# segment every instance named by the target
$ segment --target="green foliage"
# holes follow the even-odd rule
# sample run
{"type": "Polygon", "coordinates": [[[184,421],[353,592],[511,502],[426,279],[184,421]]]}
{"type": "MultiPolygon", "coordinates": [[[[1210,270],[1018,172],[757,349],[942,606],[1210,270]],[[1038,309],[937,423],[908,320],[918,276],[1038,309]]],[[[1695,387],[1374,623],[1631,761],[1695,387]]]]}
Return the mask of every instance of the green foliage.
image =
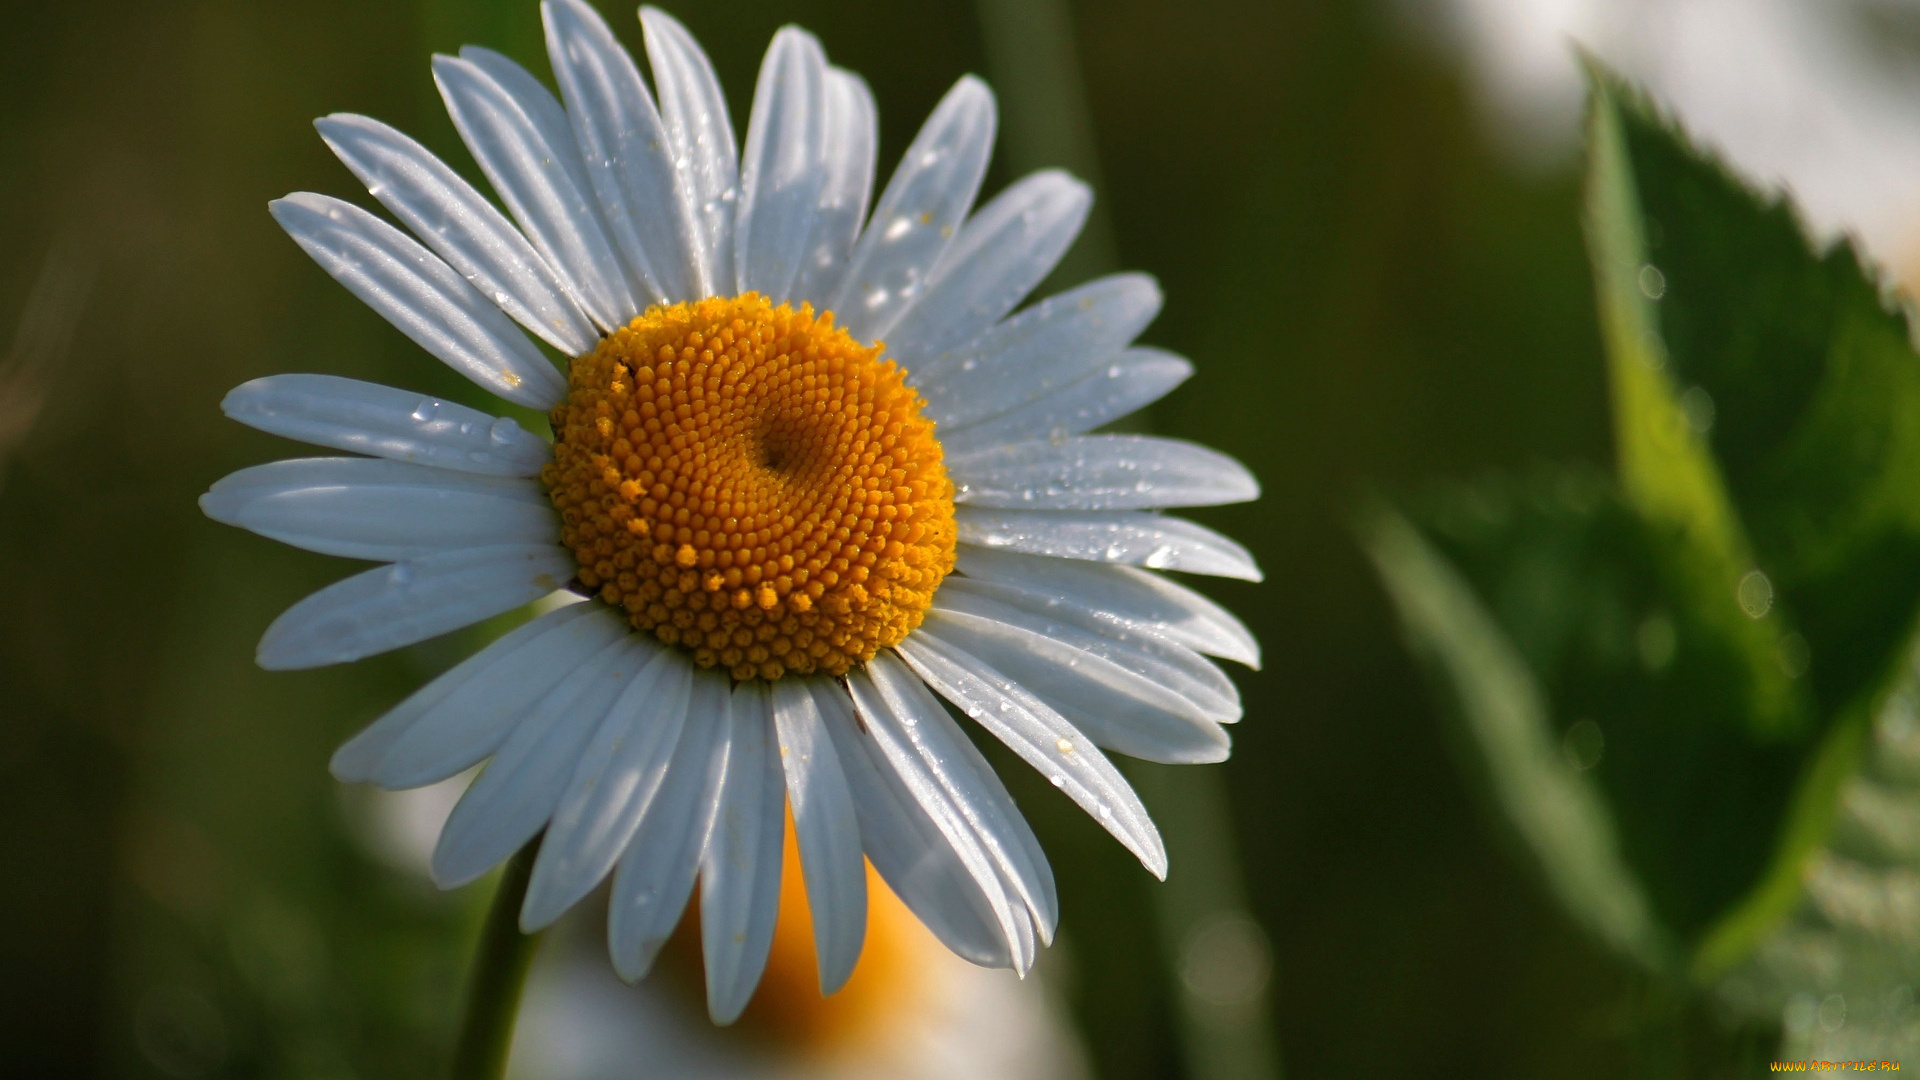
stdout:
{"type": "Polygon", "coordinates": [[[1889,309],[1874,278],[1846,242],[1814,255],[1785,201],[1758,199],[1713,162],[1690,153],[1644,105],[1603,87],[1602,103],[1627,102],[1607,111],[1618,117],[1649,237],[1643,261],[1664,279],[1664,296],[1654,307],[1671,383],[1706,420],[1708,443],[1756,558],[1810,646],[1811,689],[1824,712],[1846,708],[1883,681],[1890,661],[1911,630],[1920,578],[1920,375],[1904,315],[1889,309]]]}
{"type": "Polygon", "coordinates": [[[1554,489],[1520,493],[1492,483],[1462,489],[1428,508],[1425,532],[1384,505],[1372,508],[1361,523],[1365,539],[1400,614],[1411,648],[1429,665],[1460,721],[1467,762],[1572,915],[1608,942],[1651,968],[1669,967],[1674,950],[1627,865],[1603,799],[1577,772],[1609,747],[1587,746],[1587,756],[1569,760],[1553,718],[1565,711],[1552,676],[1560,671],[1617,668],[1634,652],[1634,617],[1648,609],[1605,541],[1618,539],[1629,519],[1591,480],[1568,477],[1554,489]]]}
{"type": "Polygon", "coordinates": [[[1473,767],[1565,906],[1589,928],[1655,970],[1709,982],[1745,958],[1796,906],[1804,864],[1824,841],[1873,712],[1902,668],[1920,604],[1920,367],[1906,323],[1847,244],[1816,252],[1785,201],[1754,194],[1636,93],[1596,67],[1589,124],[1588,235],[1612,398],[1617,475],[1561,470],[1464,486],[1367,513],[1361,528],[1415,651],[1428,661],[1459,719],[1473,767]]]}

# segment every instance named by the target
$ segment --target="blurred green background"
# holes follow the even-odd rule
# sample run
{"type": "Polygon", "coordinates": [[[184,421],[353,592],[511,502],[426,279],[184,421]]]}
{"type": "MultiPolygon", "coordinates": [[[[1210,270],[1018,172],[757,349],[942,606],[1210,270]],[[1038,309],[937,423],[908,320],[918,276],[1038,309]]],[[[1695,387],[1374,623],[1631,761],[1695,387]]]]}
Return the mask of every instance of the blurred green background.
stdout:
{"type": "MultiPolygon", "coordinates": [[[[252,667],[253,642],[278,610],[350,568],[206,521],[193,501],[217,477],[290,448],[225,420],[216,406],[231,385],[274,371],[328,371],[473,400],[469,389],[327,278],[271,222],[266,200],[298,189],[369,201],[310,129],[312,117],[352,110],[388,120],[473,174],[432,87],[427,54],[479,42],[547,71],[532,0],[87,2],[7,5],[0,70],[0,331],[34,310],[0,390],[0,1056],[8,1076],[415,1077],[439,1073],[483,885],[445,896],[374,859],[355,835],[359,804],[325,772],[332,747],[468,647],[444,640],[343,669],[269,676],[252,667]]],[[[1486,828],[1347,522],[1360,492],[1539,461],[1608,462],[1603,371],[1579,226],[1577,162],[1519,171],[1504,163],[1454,61],[1409,35],[1383,4],[1338,0],[1078,0],[1071,8],[1119,262],[1158,275],[1169,300],[1144,340],[1192,356],[1200,374],[1152,413],[1157,431],[1207,440],[1248,462],[1266,485],[1262,502],[1195,515],[1249,544],[1269,574],[1265,585],[1203,583],[1252,625],[1267,650],[1263,672],[1239,673],[1248,711],[1224,774],[1253,910],[1273,941],[1272,1021],[1293,1077],[1606,1077],[1631,1060],[1636,981],[1563,919],[1486,828]]],[[[1173,1006],[1148,933],[1150,877],[1065,801],[1020,769],[1008,775],[1060,874],[1069,1002],[1099,1077],[1181,1076],[1173,1006]]],[[[761,52],[777,25],[798,21],[873,86],[881,111],[883,176],[940,94],[963,72],[987,70],[978,13],[969,0],[730,0],[669,5],[710,51],[742,129],[761,52]]],[[[639,28],[626,6],[599,4],[636,50],[639,28]]],[[[988,190],[1012,178],[997,161],[988,190]]]]}

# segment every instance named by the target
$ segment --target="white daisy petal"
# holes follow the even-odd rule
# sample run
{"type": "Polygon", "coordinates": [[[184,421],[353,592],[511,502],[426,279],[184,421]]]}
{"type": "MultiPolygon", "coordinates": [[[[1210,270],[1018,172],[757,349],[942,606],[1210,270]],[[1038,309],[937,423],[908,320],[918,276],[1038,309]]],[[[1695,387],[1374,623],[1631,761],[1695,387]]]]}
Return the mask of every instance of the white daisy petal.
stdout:
{"type": "Polygon", "coordinates": [[[215,505],[294,488],[340,486],[371,483],[419,486],[438,486],[537,505],[548,500],[531,478],[456,472],[431,466],[373,458],[327,456],[323,457],[284,459],[235,471],[213,485],[220,493],[215,505]]]}
{"type": "MultiPolygon", "coordinates": [[[[579,222],[570,225],[563,222],[550,245],[540,247],[548,262],[568,285],[577,304],[603,331],[619,328],[637,311],[595,200],[593,184],[580,153],[569,115],[552,90],[513,59],[482,46],[462,46],[458,56],[492,80],[496,89],[518,109],[521,116],[510,121],[517,126],[522,120],[533,128],[536,138],[530,146],[547,148],[549,154],[532,164],[560,170],[567,182],[543,197],[561,197],[578,210],[579,222]],[[550,253],[566,243],[565,228],[584,229],[584,238],[573,241],[581,245],[579,256],[590,260],[591,276],[598,283],[596,295],[585,294],[586,277],[576,277],[550,253]]],[[[536,187],[551,184],[536,176],[529,181],[536,187]]],[[[537,237],[531,237],[536,246],[544,243],[537,237]]]]}
{"type": "Polygon", "coordinates": [[[452,777],[493,754],[537,700],[565,680],[588,659],[626,633],[625,623],[602,606],[575,602],[515,629],[424,687],[346,743],[334,755],[329,768],[342,781],[372,783],[392,791],[418,787],[452,777]]]}
{"type": "Polygon", "coordinates": [[[827,103],[825,56],[816,38],[797,28],[788,26],[776,34],[761,67],[741,165],[741,188],[734,235],[736,293],[759,292],[777,305],[788,300],[800,272],[828,171],[825,134],[827,103]]]}
{"type": "Polygon", "coordinates": [[[687,905],[715,817],[727,768],[731,709],[728,679],[710,672],[693,671],[688,714],[662,786],[649,805],[615,871],[609,907],[609,949],[615,969],[624,980],[634,982],[646,975],[687,905]]]}
{"type": "Polygon", "coordinates": [[[883,652],[846,677],[857,708],[874,735],[875,742],[924,804],[934,798],[958,813],[991,857],[996,868],[1036,919],[1042,943],[1050,942],[1058,916],[1058,903],[1050,867],[1024,818],[989,765],[919,678],[897,659],[883,652]]]}
{"type": "Polygon", "coordinates": [[[817,310],[826,310],[844,277],[865,216],[873,185],[878,138],[876,109],[869,89],[857,75],[835,67],[827,72],[824,150],[828,173],[815,211],[802,271],[791,292],[795,302],[808,302],[817,310]]]}
{"type": "Polygon", "coordinates": [[[199,501],[209,517],[303,549],[350,558],[393,562],[456,549],[553,542],[559,538],[559,520],[531,480],[493,478],[371,458],[290,459],[242,470],[217,482],[199,501]]]}
{"type": "Polygon", "coordinates": [[[643,673],[626,686],[582,755],[548,825],[520,914],[521,929],[531,933],[548,925],[592,890],[613,868],[662,785],[687,716],[693,667],[683,656],[636,635],[639,647],[655,654],[643,673]]]}
{"type": "Polygon", "coordinates": [[[886,334],[890,354],[920,363],[969,343],[1001,320],[1049,274],[1082,228],[1093,199],[1090,187],[1058,169],[1033,173],[1010,187],[971,217],[933,270],[922,294],[886,334]]]}
{"type": "Polygon", "coordinates": [[[1081,434],[1130,414],[1159,399],[1186,380],[1194,370],[1187,359],[1149,346],[1125,349],[1112,362],[1023,405],[1016,405],[1006,412],[959,426],[943,425],[940,434],[942,446],[952,456],[1036,438],[1056,439],[1081,434]]]}
{"type": "Polygon", "coordinates": [[[936,609],[927,615],[922,630],[981,660],[1047,703],[1099,746],[1138,758],[1169,763],[1205,763],[1226,759],[1232,742],[1224,729],[1185,699],[1114,662],[1016,626],[986,618],[936,609]]]}
{"type": "Polygon", "coordinates": [[[567,112],[551,89],[519,63],[501,53],[476,45],[465,45],[459,51],[459,58],[477,67],[517,106],[547,146],[557,151],[550,163],[566,173],[576,191],[591,196],[592,184],[580,155],[567,112]]]}
{"type": "Polygon", "coordinates": [[[1070,559],[1079,559],[1258,581],[1263,576],[1246,549],[1218,533],[1191,522],[1150,513],[995,510],[962,506],[955,508],[959,542],[981,547],[1070,559]]]}
{"type": "Polygon", "coordinates": [[[488,60],[485,67],[475,59],[436,56],[433,63],[434,76],[455,125],[472,154],[529,241],[568,282],[581,307],[603,330],[621,327],[640,309],[600,218],[592,187],[580,185],[586,174],[570,130],[553,126],[558,106],[547,91],[516,65],[488,60]],[[497,79],[496,71],[524,76],[512,92],[497,79]]]}
{"type": "Polygon", "coordinates": [[[551,457],[551,446],[543,439],[524,430],[512,418],[499,418],[458,404],[378,384],[329,375],[286,374],[255,379],[230,391],[221,406],[228,417],[268,433],[317,445],[400,461],[484,475],[535,477],[551,457]]]}
{"type": "Polygon", "coordinates": [[[1165,879],[1168,861],[1162,840],[1142,802],[1111,762],[1073,725],[1038,698],[985,663],[929,633],[919,631],[900,643],[895,649],[922,679],[1036,768],[1126,846],[1158,878],[1165,879]]]}
{"type": "MultiPolygon", "coordinates": [[[[1017,917],[1014,926],[1015,940],[1010,944],[1014,963],[1013,969],[1022,979],[1029,972],[1038,955],[1039,949],[1050,943],[1050,936],[1038,933],[1035,923],[1037,917],[1029,909],[1022,907],[1015,912],[1017,917]]],[[[1015,891],[1002,870],[1001,875],[1001,886],[1010,893],[1015,891]]]]}
{"type": "Polygon", "coordinates": [[[1215,664],[1188,648],[1155,637],[1100,623],[1083,612],[1067,610],[1065,604],[1040,605],[1037,611],[1024,605],[1022,594],[958,576],[942,584],[932,610],[989,620],[1046,638],[1057,645],[1105,659],[1189,704],[1186,714],[1224,724],[1238,722],[1243,712],[1237,687],[1215,664]]]}
{"type": "Polygon", "coordinates": [[[1015,948],[1022,939],[1019,927],[1029,923],[1025,909],[1016,912],[1001,880],[970,830],[946,827],[958,817],[943,811],[938,818],[918,801],[901,776],[894,771],[856,716],[848,692],[830,683],[811,687],[848,779],[867,857],[894,893],[945,946],[968,961],[984,967],[1018,967],[1022,961],[1015,948]]]}
{"type": "Polygon", "coordinates": [[[1153,279],[1141,274],[1118,274],[1096,280],[1035,304],[990,330],[965,347],[921,363],[913,372],[913,383],[927,398],[930,414],[939,424],[959,427],[1003,413],[1046,396],[1087,376],[1116,357],[1157,315],[1163,297],[1153,279]]]}
{"type": "Polygon", "coordinates": [[[1025,595],[1033,604],[1048,603],[1083,612],[1088,619],[1136,632],[1153,634],[1204,654],[1235,660],[1257,670],[1261,651],[1252,633],[1237,618],[1206,597],[1159,574],[1126,566],[1093,564],[962,545],[957,550],[957,569],[970,579],[1025,595]]]}
{"type": "Polygon", "coordinates": [[[1248,501],[1259,497],[1259,484],[1243,466],[1226,455],[1192,442],[1136,435],[1099,435],[1056,440],[1042,439],[946,457],[946,465],[957,486],[955,501],[983,508],[1069,510],[1119,510],[1216,505],[1248,501]]]}
{"type": "Polygon", "coordinates": [[[548,54],[611,239],[628,269],[632,295],[665,303],[697,299],[698,284],[693,229],[658,112],[630,55],[621,47],[600,15],[581,0],[542,0],[548,54]]]}
{"type": "MultiPolygon", "coordinates": [[[[811,914],[822,995],[836,992],[850,975],[862,951],[867,915],[866,876],[854,803],[842,765],[826,731],[817,700],[802,678],[782,678],[772,683],[772,705],[811,914]]],[[[824,692],[839,693],[838,688],[828,682],[824,692]]]]}
{"type": "Polygon", "coordinates": [[[270,625],[257,648],[257,663],[268,670],[293,670],[348,662],[426,640],[526,604],[560,588],[575,573],[571,556],[556,543],[468,549],[437,554],[369,570],[324,588],[291,607],[270,625]]]}
{"type": "Polygon", "coordinates": [[[601,650],[537,703],[459,800],[442,831],[429,865],[434,881],[443,888],[452,888],[477,879],[530,841],[548,822],[588,742],[622,692],[656,655],[655,650],[638,648],[641,638],[628,634],[601,650]]]}
{"type": "Polygon", "coordinates": [[[960,227],[977,192],[990,155],[996,122],[993,94],[977,77],[965,76],[947,93],[911,144],[877,204],[872,219],[857,244],[844,279],[830,307],[856,341],[880,340],[923,290],[928,275],[960,227]]]}
{"type": "Polygon", "coordinates": [[[717,296],[732,278],[732,229],[738,190],[737,152],[724,95],[706,55],[682,25],[657,7],[643,6],[640,14],[662,122],[687,206],[692,207],[698,263],[695,285],[700,296],[717,296]]]}
{"type": "Polygon", "coordinates": [[[709,834],[700,869],[702,942],[709,1014],[716,1024],[729,1024],[738,1018],[758,984],[766,964],[778,913],[784,836],[785,794],[767,685],[758,679],[738,684],[733,690],[729,757],[717,817],[709,834]]]}
{"type": "Polygon", "coordinates": [[[544,411],[565,395],[566,381],[514,324],[456,271],[404,233],[359,207],[320,194],[296,193],[270,203],[272,214],[291,237],[328,273],[423,348],[482,387],[510,401],[544,411]]]}
{"type": "Polygon", "coordinates": [[[508,219],[457,173],[408,136],[377,120],[352,114],[337,114],[315,121],[322,137],[376,198],[483,295],[533,333],[569,355],[582,355],[593,350],[599,336],[590,319],[576,306],[569,287],[508,219]]]}

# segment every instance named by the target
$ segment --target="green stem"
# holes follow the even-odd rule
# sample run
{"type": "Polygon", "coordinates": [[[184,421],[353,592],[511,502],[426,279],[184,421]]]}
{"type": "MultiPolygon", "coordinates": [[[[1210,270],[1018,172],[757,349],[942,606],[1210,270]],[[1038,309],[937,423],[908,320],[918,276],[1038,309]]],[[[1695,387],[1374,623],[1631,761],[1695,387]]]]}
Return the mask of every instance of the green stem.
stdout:
{"type": "Polygon", "coordinates": [[[506,864],[483,927],[470,974],[465,1009],[454,1050],[451,1072],[452,1080],[499,1080],[504,1077],[523,987],[540,936],[520,933],[518,919],[541,840],[536,836],[506,864]]]}
{"type": "Polygon", "coordinates": [[[1127,762],[1125,771],[1153,813],[1174,865],[1164,884],[1150,886],[1162,947],[1166,952],[1188,1080],[1283,1080],[1284,1070],[1273,1023],[1271,947],[1250,912],[1235,846],[1223,775],[1216,768],[1127,762]]]}

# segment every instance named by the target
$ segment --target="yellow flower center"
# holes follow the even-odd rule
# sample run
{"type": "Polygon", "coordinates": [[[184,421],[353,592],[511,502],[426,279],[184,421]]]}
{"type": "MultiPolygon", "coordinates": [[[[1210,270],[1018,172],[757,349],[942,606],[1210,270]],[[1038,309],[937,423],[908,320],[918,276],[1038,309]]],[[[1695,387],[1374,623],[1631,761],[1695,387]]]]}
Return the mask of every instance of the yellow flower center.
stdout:
{"type": "Polygon", "coordinates": [[[554,459],[542,472],[584,585],[624,611],[634,627],[689,650],[701,666],[724,665],[736,679],[822,672],[839,675],[901,640],[920,623],[937,587],[954,566],[953,491],[931,423],[898,367],[806,307],[774,306],[752,293],[651,309],[571,364],[569,399],[553,410],[554,459]]]}

